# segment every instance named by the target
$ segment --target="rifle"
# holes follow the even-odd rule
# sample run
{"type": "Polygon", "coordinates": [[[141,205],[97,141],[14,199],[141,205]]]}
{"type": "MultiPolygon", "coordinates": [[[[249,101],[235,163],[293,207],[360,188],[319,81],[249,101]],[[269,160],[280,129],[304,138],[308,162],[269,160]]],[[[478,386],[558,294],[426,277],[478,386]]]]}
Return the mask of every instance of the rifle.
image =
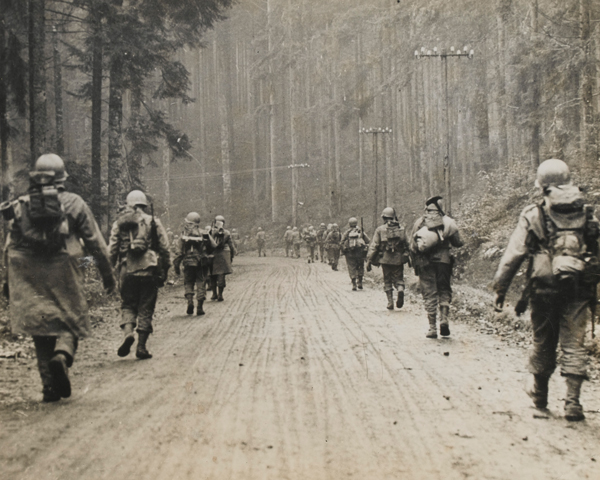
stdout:
{"type": "Polygon", "coordinates": [[[594,292],[592,298],[592,302],[590,307],[591,313],[591,338],[594,339],[595,337],[595,327],[596,307],[598,302],[598,298],[597,285],[595,285],[594,288],[594,292]]]}
{"type": "Polygon", "coordinates": [[[154,213],[153,204],[151,201],[150,206],[151,210],[150,237],[150,249],[157,253],[158,257],[156,272],[157,283],[159,287],[163,286],[166,279],[167,270],[163,258],[160,254],[160,241],[159,237],[157,224],[155,220],[154,213]]]}
{"type": "Polygon", "coordinates": [[[532,288],[531,281],[531,276],[533,268],[533,256],[530,256],[528,265],[526,273],[526,284],[520,298],[517,303],[515,307],[515,312],[517,316],[522,315],[526,310],[528,306],[532,288]]]}

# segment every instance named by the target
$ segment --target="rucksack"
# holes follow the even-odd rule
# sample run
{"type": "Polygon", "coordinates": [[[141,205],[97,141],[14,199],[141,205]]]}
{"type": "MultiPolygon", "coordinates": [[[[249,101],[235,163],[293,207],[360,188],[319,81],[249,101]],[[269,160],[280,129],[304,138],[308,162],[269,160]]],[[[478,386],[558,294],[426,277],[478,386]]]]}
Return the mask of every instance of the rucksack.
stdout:
{"type": "Polygon", "coordinates": [[[149,249],[149,235],[150,227],[145,220],[141,211],[128,207],[126,207],[119,215],[117,219],[117,225],[124,241],[121,244],[122,253],[126,253],[134,255],[142,255],[149,249]]]}
{"type": "Polygon", "coordinates": [[[394,221],[391,221],[386,224],[386,250],[393,252],[399,252],[403,250],[404,229],[400,226],[398,222],[394,221]]]}
{"type": "Polygon", "coordinates": [[[357,228],[352,228],[348,234],[348,249],[353,250],[362,250],[365,245],[364,238],[363,240],[362,232],[357,228]]]}

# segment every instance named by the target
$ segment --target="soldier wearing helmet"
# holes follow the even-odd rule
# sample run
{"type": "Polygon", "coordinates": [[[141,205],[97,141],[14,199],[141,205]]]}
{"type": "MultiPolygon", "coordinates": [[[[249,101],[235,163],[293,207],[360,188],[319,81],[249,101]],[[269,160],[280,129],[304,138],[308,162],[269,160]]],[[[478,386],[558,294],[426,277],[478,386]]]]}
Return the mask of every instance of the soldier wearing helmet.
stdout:
{"type": "Polygon", "coordinates": [[[463,245],[456,222],[444,213],[441,196],[433,196],[426,201],[425,214],[416,221],[411,232],[410,239],[411,251],[413,255],[415,272],[419,277],[421,289],[429,322],[429,329],[426,335],[427,338],[437,338],[437,315],[439,306],[440,328],[440,335],[445,336],[450,336],[449,323],[449,307],[452,299],[451,280],[454,258],[450,252],[451,247],[459,247],[463,245]]]}
{"type": "Polygon", "coordinates": [[[226,275],[232,274],[232,261],[237,252],[232,240],[229,230],[225,230],[225,218],[221,215],[217,215],[214,220],[211,232],[216,244],[213,254],[211,281],[212,290],[213,294],[210,300],[224,301],[223,292],[226,287],[226,275]]]}
{"type": "Polygon", "coordinates": [[[370,239],[362,229],[358,227],[358,219],[352,216],[348,221],[349,227],[343,234],[341,239],[342,253],[346,258],[346,262],[352,285],[352,290],[363,289],[364,263],[370,239]]]}
{"type": "Polygon", "coordinates": [[[300,248],[302,240],[301,237],[300,233],[297,227],[295,225],[292,230],[293,255],[296,258],[300,258],[300,248]]]}
{"type": "Polygon", "coordinates": [[[325,254],[325,243],[327,232],[327,228],[325,224],[321,223],[317,231],[317,242],[319,253],[321,263],[326,263],[325,254]]]}
{"type": "Polygon", "coordinates": [[[68,370],[73,363],[79,340],[92,333],[82,278],[82,258],[91,254],[102,277],[105,290],[110,294],[115,290],[115,282],[105,241],[89,208],[80,196],[65,190],[64,181],[67,177],[63,160],[56,154],[45,154],[38,158],[30,175],[30,186],[27,194],[14,201],[4,202],[0,207],[9,229],[5,254],[8,270],[8,282],[4,291],[10,295],[10,317],[12,334],[32,335],[37,357],[37,363],[43,387],[43,402],[53,402],[72,395],[68,370]]]}
{"type": "Polygon", "coordinates": [[[327,236],[325,242],[325,247],[327,251],[327,254],[332,270],[337,271],[341,247],[341,235],[337,223],[332,224],[330,233],[327,236]]]}
{"type": "Polygon", "coordinates": [[[261,255],[265,257],[266,257],[265,244],[266,238],[265,233],[261,227],[258,227],[258,230],[256,235],[256,239],[258,252],[258,256],[261,257],[261,255]]]}
{"type": "Polygon", "coordinates": [[[307,248],[308,258],[308,263],[314,263],[315,259],[315,251],[317,243],[317,233],[312,225],[309,225],[305,232],[303,232],[302,238],[305,243],[307,248]]]}
{"type": "Polygon", "coordinates": [[[521,212],[517,226],[511,236],[494,277],[493,286],[496,293],[494,308],[501,312],[510,283],[526,258],[530,261],[527,270],[527,283],[521,299],[516,303],[515,312],[520,316],[530,304],[533,339],[533,347],[529,361],[529,370],[534,375],[527,391],[537,409],[545,409],[547,405],[549,379],[556,367],[556,351],[559,343],[562,351],[561,374],[566,379],[567,389],[565,400],[565,418],[570,421],[582,421],[585,417],[579,399],[583,381],[588,378],[584,342],[587,322],[590,317],[598,281],[598,222],[591,207],[586,207],[581,190],[572,184],[568,166],[561,160],[551,159],[543,162],[538,169],[535,184],[542,192],[542,200],[536,204],[529,205],[521,212]]]}
{"type": "Polygon", "coordinates": [[[291,250],[292,252],[293,249],[293,242],[294,236],[293,231],[291,226],[287,226],[286,231],[283,238],[284,240],[286,257],[288,257],[291,250]]]}
{"type": "Polygon", "coordinates": [[[146,347],[148,338],[153,331],[152,322],[159,288],[164,285],[171,263],[167,235],[160,220],[146,213],[148,202],[145,194],[138,190],[133,190],[127,196],[125,209],[121,212],[111,228],[109,247],[111,262],[118,272],[120,277],[121,311],[121,328],[123,332],[123,341],[117,352],[120,357],[126,357],[135,341],[134,330],[138,332],[138,343],[136,349],[136,356],[139,360],[152,358],[146,347]]]}
{"type": "Polygon", "coordinates": [[[240,239],[240,235],[237,229],[232,227],[231,232],[231,238],[235,248],[238,253],[242,252],[241,251],[240,239]]]}
{"type": "Polygon", "coordinates": [[[394,309],[393,294],[394,287],[398,290],[396,308],[402,308],[404,301],[404,291],[405,287],[403,266],[408,260],[408,244],[404,226],[399,223],[395,210],[390,207],[386,207],[381,214],[384,223],[375,230],[374,235],[367,252],[367,271],[371,271],[371,265],[377,266],[381,265],[384,283],[384,290],[388,299],[387,307],[390,311],[394,309]]]}
{"type": "Polygon", "coordinates": [[[209,256],[217,244],[208,231],[203,230],[200,226],[200,215],[196,212],[191,212],[185,217],[182,233],[176,245],[175,257],[173,262],[176,275],[181,275],[181,267],[183,263],[184,283],[184,289],[187,306],[186,314],[190,315],[194,313],[194,303],[195,287],[197,291],[197,305],[196,314],[200,316],[205,314],[203,307],[206,296],[206,282],[209,277],[209,256]]]}

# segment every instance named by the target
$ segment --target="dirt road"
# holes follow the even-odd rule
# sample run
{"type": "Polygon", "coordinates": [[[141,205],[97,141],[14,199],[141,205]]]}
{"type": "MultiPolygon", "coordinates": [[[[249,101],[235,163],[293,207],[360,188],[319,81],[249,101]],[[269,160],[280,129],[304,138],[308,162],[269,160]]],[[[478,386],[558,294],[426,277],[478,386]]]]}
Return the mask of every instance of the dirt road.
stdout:
{"type": "Polygon", "coordinates": [[[0,409],[0,479],[299,479],[569,479],[600,478],[600,402],[596,382],[586,384],[583,399],[588,421],[571,425],[561,418],[564,384],[557,374],[551,384],[551,418],[537,420],[523,389],[526,372],[526,351],[505,345],[496,338],[472,332],[467,325],[453,324],[451,339],[426,340],[426,319],[419,304],[409,304],[401,311],[387,312],[383,292],[371,285],[361,292],[351,292],[346,272],[333,272],[323,264],[307,264],[298,259],[242,257],[236,261],[236,275],[230,276],[224,303],[208,302],[205,317],[185,316],[181,286],[162,293],[155,334],[149,342],[153,360],[119,359],[114,352],[119,339],[116,331],[110,348],[103,350],[92,339],[85,341],[82,358],[72,370],[73,396],[56,404],[39,404],[36,399],[0,409]]]}

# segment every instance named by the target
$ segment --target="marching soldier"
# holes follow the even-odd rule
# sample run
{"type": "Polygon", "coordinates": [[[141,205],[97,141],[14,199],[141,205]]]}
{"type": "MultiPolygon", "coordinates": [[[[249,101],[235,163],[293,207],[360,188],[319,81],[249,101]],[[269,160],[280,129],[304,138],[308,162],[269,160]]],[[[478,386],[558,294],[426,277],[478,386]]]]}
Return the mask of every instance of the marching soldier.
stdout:
{"type": "Polygon", "coordinates": [[[286,257],[290,256],[289,255],[289,252],[293,250],[293,234],[292,227],[288,225],[285,233],[284,236],[285,247],[286,257]]]}
{"type": "Polygon", "coordinates": [[[327,227],[324,223],[321,223],[317,232],[317,241],[319,252],[320,259],[321,263],[325,263],[325,243],[327,227]]]}
{"type": "Polygon", "coordinates": [[[231,233],[231,235],[232,241],[237,252],[240,253],[242,250],[240,242],[240,235],[236,228],[232,228],[231,233]]]}
{"type": "Polygon", "coordinates": [[[258,226],[258,231],[256,237],[258,252],[258,256],[261,257],[262,252],[262,256],[266,257],[265,244],[265,233],[260,226],[259,228],[258,226]]]}
{"type": "Polygon", "coordinates": [[[137,325],[138,341],[136,356],[139,360],[152,358],[146,347],[147,340],[153,331],[152,322],[159,288],[163,286],[171,265],[167,235],[160,221],[147,213],[148,202],[145,194],[138,190],[133,190],[127,195],[126,206],[112,226],[110,236],[109,250],[111,263],[119,271],[122,317],[120,325],[124,336],[123,341],[117,352],[120,357],[127,356],[135,340],[133,332],[137,325]]]}
{"type": "Polygon", "coordinates": [[[8,267],[8,284],[5,290],[10,296],[10,320],[13,334],[32,335],[36,352],[38,368],[42,382],[44,402],[52,402],[71,396],[71,386],[67,370],[72,366],[79,339],[90,335],[91,328],[83,285],[83,275],[78,266],[79,260],[87,254],[92,255],[103,279],[104,287],[108,294],[114,292],[115,284],[106,244],[90,210],[81,197],[65,190],[64,182],[68,176],[62,159],[54,154],[45,154],[38,158],[30,175],[30,187],[27,194],[15,201],[3,203],[0,207],[5,220],[10,220],[5,256],[8,267]]]}
{"type": "Polygon", "coordinates": [[[306,233],[303,238],[307,246],[308,252],[308,263],[314,263],[315,258],[315,249],[317,242],[317,236],[313,226],[311,225],[306,233]]]}
{"type": "Polygon", "coordinates": [[[204,315],[203,305],[206,297],[206,282],[209,275],[209,260],[208,256],[217,245],[209,231],[203,231],[200,227],[200,215],[196,212],[190,212],[185,218],[183,231],[177,243],[174,261],[174,268],[176,275],[181,275],[181,264],[183,264],[185,298],[187,302],[186,314],[191,315],[194,311],[194,289],[197,288],[197,315],[204,315]]]}
{"type": "Polygon", "coordinates": [[[342,252],[345,256],[348,270],[352,284],[352,290],[363,289],[364,264],[366,249],[370,243],[370,239],[358,226],[358,221],[355,217],[351,217],[348,222],[350,228],[343,233],[341,241],[342,252]]]}
{"type": "Polygon", "coordinates": [[[396,304],[396,308],[402,308],[404,304],[404,291],[405,287],[403,265],[408,262],[408,243],[404,227],[398,221],[395,210],[390,207],[386,207],[381,214],[384,224],[377,228],[368,249],[367,258],[367,271],[371,271],[371,265],[381,265],[384,283],[384,290],[388,299],[387,309],[394,310],[393,293],[394,286],[398,292],[396,304]]]}
{"type": "Polygon", "coordinates": [[[336,271],[338,270],[338,263],[340,254],[341,244],[341,235],[339,231],[339,227],[335,222],[332,226],[331,231],[328,235],[325,242],[327,251],[327,255],[333,270],[336,271]]]}
{"type": "Polygon", "coordinates": [[[438,305],[440,316],[440,335],[445,336],[450,336],[449,321],[449,307],[452,299],[451,280],[454,259],[450,253],[450,247],[459,247],[463,245],[456,222],[444,213],[441,202],[442,196],[433,196],[426,201],[425,214],[416,221],[413,227],[410,238],[410,246],[414,259],[414,269],[419,278],[422,293],[429,322],[429,328],[426,338],[437,338],[437,326],[436,328],[438,305]]]}
{"type": "Polygon", "coordinates": [[[217,215],[213,223],[212,232],[212,236],[216,243],[212,265],[212,273],[211,277],[213,294],[210,300],[224,301],[223,292],[226,286],[226,275],[233,273],[232,266],[233,259],[237,252],[231,238],[230,232],[224,228],[225,224],[225,219],[222,215],[217,215]]]}
{"type": "Polygon", "coordinates": [[[300,248],[302,240],[300,234],[297,227],[293,227],[292,232],[293,251],[295,259],[296,258],[300,258],[300,248]]]}
{"type": "Polygon", "coordinates": [[[533,376],[533,385],[526,390],[537,408],[543,409],[547,407],[549,379],[556,367],[556,350],[559,343],[562,351],[561,374],[566,379],[565,418],[570,421],[582,421],[585,417],[579,399],[583,381],[588,379],[584,343],[587,322],[596,299],[595,292],[600,271],[598,257],[599,226],[592,207],[584,206],[584,199],[580,189],[572,184],[568,166],[562,160],[550,159],[539,165],[535,186],[542,190],[543,198],[538,204],[529,205],[523,210],[496,272],[493,284],[496,295],[493,305],[498,312],[502,310],[506,293],[514,276],[525,259],[529,259],[527,286],[524,295],[515,308],[517,315],[522,314],[530,303],[533,335],[533,347],[529,362],[529,369],[533,376]]]}

